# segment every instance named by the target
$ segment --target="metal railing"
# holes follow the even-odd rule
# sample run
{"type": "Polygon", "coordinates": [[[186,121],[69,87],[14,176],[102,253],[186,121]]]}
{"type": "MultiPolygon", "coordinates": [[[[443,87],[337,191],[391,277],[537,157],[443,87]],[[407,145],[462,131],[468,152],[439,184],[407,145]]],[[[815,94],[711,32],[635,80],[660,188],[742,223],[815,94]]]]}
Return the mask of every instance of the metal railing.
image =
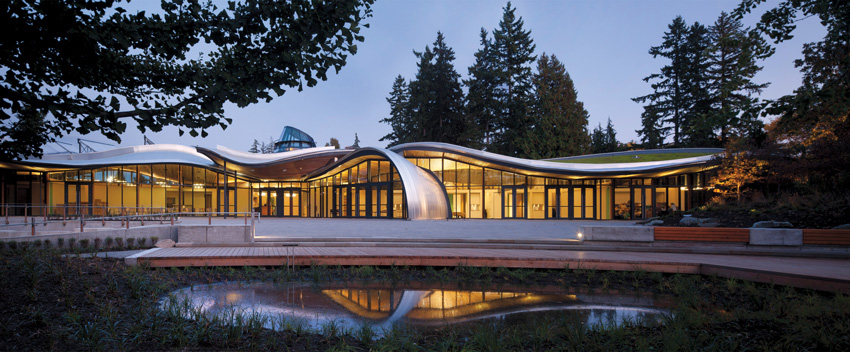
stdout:
{"type": "Polygon", "coordinates": [[[76,205],[36,205],[8,203],[0,205],[4,224],[10,224],[9,218],[23,218],[26,224],[28,218],[39,217],[44,221],[53,220],[77,220],[82,218],[88,220],[106,218],[112,220],[127,216],[143,216],[175,214],[179,213],[185,216],[204,216],[211,212],[224,217],[237,216],[251,212],[237,212],[233,211],[213,212],[213,208],[169,207],[134,207],[114,206],[76,205]]]}
{"type": "Polygon", "coordinates": [[[0,224],[0,229],[7,229],[19,226],[30,227],[30,236],[35,236],[37,227],[41,226],[45,227],[49,224],[60,223],[64,227],[71,223],[79,223],[81,233],[85,232],[86,222],[100,222],[103,229],[107,222],[120,221],[122,228],[129,229],[132,222],[139,222],[139,226],[145,226],[146,221],[150,224],[156,224],[163,225],[167,223],[173,226],[176,220],[180,221],[180,216],[193,217],[208,217],[208,225],[212,225],[212,219],[222,217],[243,218],[246,226],[250,219],[252,243],[255,232],[255,222],[259,222],[260,213],[252,212],[215,212],[211,211],[195,212],[179,212],[173,211],[169,212],[167,208],[119,207],[100,207],[104,210],[99,216],[85,213],[71,213],[74,215],[68,215],[69,207],[61,207],[62,215],[48,216],[48,212],[42,212],[39,216],[28,214],[30,208],[47,208],[55,206],[37,206],[4,204],[2,208],[4,212],[4,223],[0,224]],[[8,209],[15,207],[24,207],[24,216],[11,216],[11,222],[8,209]],[[149,210],[140,212],[139,213],[139,209],[149,210]]]}

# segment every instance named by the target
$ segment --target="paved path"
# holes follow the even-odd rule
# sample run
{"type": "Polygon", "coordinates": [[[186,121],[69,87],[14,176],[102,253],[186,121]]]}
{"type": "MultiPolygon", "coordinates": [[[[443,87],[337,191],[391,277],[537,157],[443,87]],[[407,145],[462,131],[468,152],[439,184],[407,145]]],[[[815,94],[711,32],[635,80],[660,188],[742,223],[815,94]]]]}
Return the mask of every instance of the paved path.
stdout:
{"type": "Polygon", "coordinates": [[[850,293],[850,259],[795,258],[760,256],[722,255],[674,253],[581,251],[559,250],[455,248],[394,248],[356,247],[188,247],[150,250],[124,259],[129,264],[146,263],[152,266],[211,266],[284,265],[290,255],[294,255],[294,264],[299,265],[401,265],[424,266],[453,266],[457,265],[550,268],[554,269],[573,268],[632,271],[637,270],[717,275],[808,288],[839,291],[850,293]]]}
{"type": "MultiPolygon", "coordinates": [[[[451,220],[420,220],[412,221],[402,220],[303,218],[262,218],[256,225],[256,237],[261,241],[277,238],[384,238],[429,239],[455,238],[466,239],[575,239],[580,226],[585,225],[608,226],[633,226],[635,221],[593,220],[493,220],[473,219],[451,220]]],[[[182,224],[207,224],[207,218],[197,218],[185,217],[180,219],[182,224]]],[[[244,224],[244,219],[214,219],[211,224],[244,224]]]]}

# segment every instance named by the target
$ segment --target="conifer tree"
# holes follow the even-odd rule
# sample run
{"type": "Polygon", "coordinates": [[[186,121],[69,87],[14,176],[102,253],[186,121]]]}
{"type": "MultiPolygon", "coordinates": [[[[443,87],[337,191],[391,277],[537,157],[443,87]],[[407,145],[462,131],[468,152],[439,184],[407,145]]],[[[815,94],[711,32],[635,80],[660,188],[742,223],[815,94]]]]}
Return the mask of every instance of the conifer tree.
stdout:
{"type": "Polygon", "coordinates": [[[531,123],[528,113],[528,108],[531,101],[532,87],[532,76],[531,64],[535,59],[533,53],[535,49],[530,31],[523,28],[525,21],[515,15],[515,10],[509,1],[503,9],[503,16],[497,29],[493,31],[493,42],[492,51],[495,65],[494,69],[497,88],[495,92],[498,103],[496,130],[492,151],[502,154],[522,157],[519,147],[531,123]]]}
{"type": "Polygon", "coordinates": [[[763,67],[756,65],[756,60],[766,57],[768,51],[764,40],[743,27],[740,21],[723,11],[720,16],[709,29],[709,38],[712,44],[708,49],[708,64],[707,75],[711,92],[713,110],[708,121],[716,128],[723,145],[732,135],[748,135],[751,130],[761,130],[764,125],[749,111],[758,100],[751,95],[760,93],[769,83],[757,84],[751,80],[763,67]]]}
{"type": "Polygon", "coordinates": [[[708,147],[717,145],[718,141],[714,132],[714,127],[709,118],[711,111],[711,100],[706,73],[709,66],[707,49],[710,45],[707,28],[698,22],[690,27],[686,42],[687,48],[686,52],[687,62],[683,83],[688,105],[682,120],[681,140],[682,146],[695,147],[708,147]]]}
{"type": "Polygon", "coordinates": [[[491,41],[486,30],[481,27],[480,38],[481,48],[474,54],[475,62],[468,69],[468,79],[463,81],[468,90],[465,100],[465,112],[475,128],[470,130],[474,134],[470,139],[470,147],[477,147],[487,150],[492,143],[496,128],[497,116],[499,110],[498,103],[495,93],[497,85],[494,54],[491,41]]]}
{"type": "Polygon", "coordinates": [[[416,79],[411,82],[409,87],[410,97],[409,101],[411,114],[415,127],[412,141],[419,141],[423,140],[465,145],[464,137],[468,128],[466,117],[463,113],[463,94],[460,84],[460,76],[454,68],[453,63],[455,58],[453,50],[446,45],[443,34],[438,31],[433,51],[427,45],[424,52],[413,52],[420,59],[416,79]]]}
{"type": "Polygon", "coordinates": [[[259,144],[258,140],[254,139],[252,144],[251,147],[248,152],[253,153],[259,153],[260,151],[260,142],[259,144]]]}
{"type": "Polygon", "coordinates": [[[674,146],[679,146],[681,142],[681,134],[684,116],[689,106],[685,81],[688,68],[687,38],[689,33],[687,25],[681,16],[677,16],[668,27],[668,31],[664,33],[662,45],[651,47],[649,51],[653,58],[662,57],[670,60],[669,64],[661,68],[661,72],[650,75],[644,78],[645,82],[655,81],[651,85],[654,92],[644,96],[633,98],[635,102],[648,103],[642,116],[642,129],[637,131],[641,137],[642,142],[649,147],[657,147],[663,144],[663,140],[668,134],[672,134],[674,146]]]}
{"type": "Polygon", "coordinates": [[[390,106],[390,116],[379,121],[390,125],[392,129],[390,133],[381,138],[380,141],[389,141],[388,147],[409,142],[411,141],[411,131],[415,130],[410,112],[409,103],[410,98],[408,85],[403,77],[399,74],[394,81],[390,95],[386,99],[390,106]]]}
{"type": "Polygon", "coordinates": [[[605,153],[618,151],[620,148],[620,144],[616,138],[616,132],[609,116],[606,128],[603,128],[600,123],[592,132],[590,136],[591,142],[590,152],[595,153],[605,153]]]}
{"type": "Polygon", "coordinates": [[[531,124],[527,134],[520,141],[521,154],[534,159],[549,158],[578,155],[583,153],[589,148],[590,140],[587,132],[588,114],[582,102],[577,100],[577,91],[571,78],[563,65],[554,54],[548,57],[545,53],[537,59],[537,72],[533,79],[535,101],[531,110],[531,124]]]}

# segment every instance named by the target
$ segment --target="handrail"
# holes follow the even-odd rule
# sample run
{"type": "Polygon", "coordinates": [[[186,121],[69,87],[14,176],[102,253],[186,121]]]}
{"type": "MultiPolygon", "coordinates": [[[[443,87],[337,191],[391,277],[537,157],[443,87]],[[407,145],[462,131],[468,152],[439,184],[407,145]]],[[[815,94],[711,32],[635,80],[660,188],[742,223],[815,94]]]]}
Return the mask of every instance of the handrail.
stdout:
{"type": "Polygon", "coordinates": [[[121,220],[121,227],[130,228],[131,221],[140,221],[142,227],[146,218],[154,218],[154,223],[158,217],[160,224],[164,224],[167,218],[172,227],[176,216],[179,221],[179,216],[207,216],[211,226],[213,215],[222,215],[226,216],[235,215],[238,219],[239,215],[243,215],[245,225],[248,225],[248,218],[251,217],[251,243],[255,234],[255,214],[257,217],[256,221],[259,222],[259,213],[252,211],[248,212],[177,212],[153,214],[137,214],[114,216],[105,216],[94,218],[81,217],[72,221],[65,218],[61,220],[47,220],[45,216],[44,221],[36,221],[36,216],[31,216],[31,221],[27,221],[27,216],[24,216],[24,223],[19,223],[9,224],[7,219],[7,224],[0,224],[0,228],[15,226],[31,227],[31,236],[35,236],[37,225],[46,226],[51,223],[63,223],[63,227],[69,222],[74,222],[79,221],[80,227],[80,233],[85,232],[85,226],[87,221],[100,221],[104,226],[106,220],[121,220]]]}

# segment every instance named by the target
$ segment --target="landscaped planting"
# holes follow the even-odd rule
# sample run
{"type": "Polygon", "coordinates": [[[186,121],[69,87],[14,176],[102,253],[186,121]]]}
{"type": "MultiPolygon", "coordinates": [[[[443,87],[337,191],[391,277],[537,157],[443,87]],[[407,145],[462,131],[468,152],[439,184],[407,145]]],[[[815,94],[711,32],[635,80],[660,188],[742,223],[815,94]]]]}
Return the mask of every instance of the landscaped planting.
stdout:
{"type": "Polygon", "coordinates": [[[302,266],[292,273],[282,268],[248,267],[185,268],[155,269],[125,266],[121,261],[98,258],[60,257],[56,249],[25,247],[10,241],[0,253],[0,270],[5,278],[0,288],[0,343],[7,350],[132,350],[235,349],[287,351],[314,350],[394,351],[401,350],[584,350],[850,350],[850,299],[847,295],[810,291],[723,278],[679,274],[671,275],[640,271],[618,272],[587,269],[542,270],[468,267],[447,268],[302,266]],[[672,296],[675,300],[672,316],[659,326],[628,324],[606,329],[594,329],[568,319],[543,319],[520,326],[510,326],[495,320],[490,324],[456,325],[428,332],[395,327],[381,333],[384,337],[367,327],[348,329],[330,322],[314,333],[293,321],[281,321],[280,331],[265,329],[262,316],[209,316],[191,313],[187,305],[173,304],[163,311],[159,303],[171,290],[192,285],[234,281],[295,282],[377,282],[400,285],[412,282],[428,282],[436,286],[456,289],[509,286],[559,286],[567,290],[599,292],[634,292],[644,295],[672,296]]]}

